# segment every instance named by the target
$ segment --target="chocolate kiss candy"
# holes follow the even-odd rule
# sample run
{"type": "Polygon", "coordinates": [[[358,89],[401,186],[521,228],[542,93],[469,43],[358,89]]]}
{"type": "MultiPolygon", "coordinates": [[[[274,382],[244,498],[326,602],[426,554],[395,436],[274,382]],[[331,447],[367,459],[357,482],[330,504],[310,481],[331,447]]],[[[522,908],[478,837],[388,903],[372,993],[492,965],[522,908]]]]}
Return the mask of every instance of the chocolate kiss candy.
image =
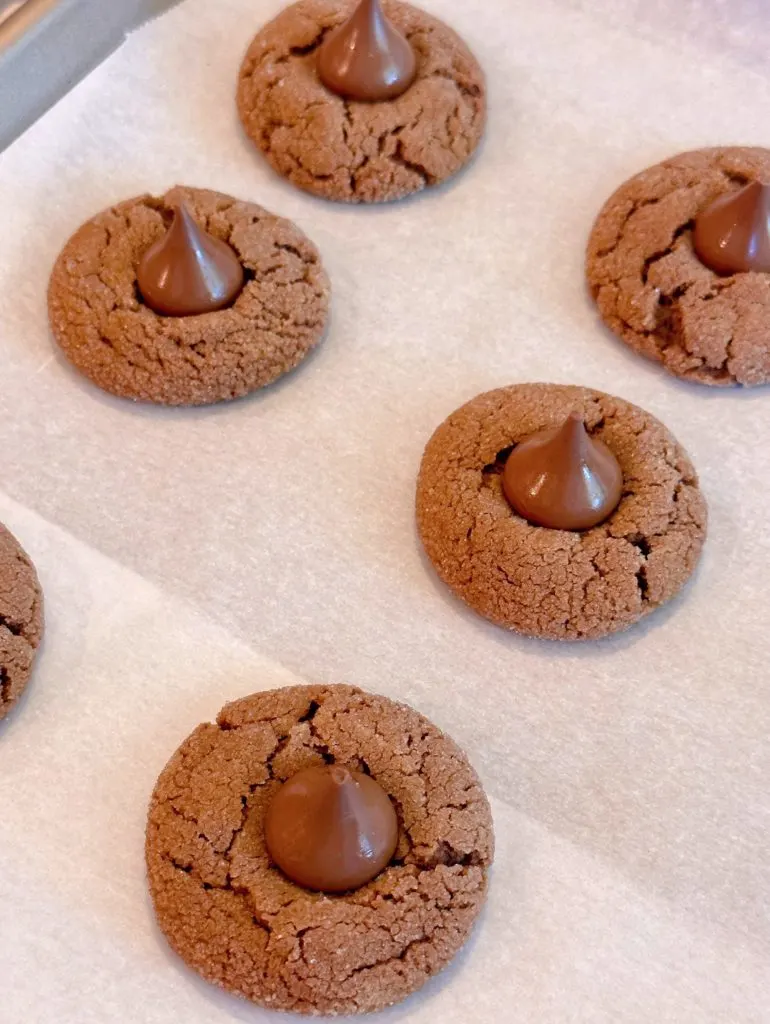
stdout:
{"type": "Polygon", "coordinates": [[[413,83],[417,68],[416,55],[410,43],[387,19],[378,0],[361,0],[350,18],[327,38],[318,50],[317,67],[319,76],[324,85],[333,92],[348,99],[364,101],[381,101],[396,98],[413,83]]]}
{"type": "Polygon", "coordinates": [[[140,292],[146,304],[157,313],[172,316],[189,316],[218,310],[230,304],[242,289],[244,277],[243,269],[237,256],[230,246],[209,234],[199,227],[182,203],[174,207],[174,216],[168,232],[145,252],[137,269],[137,280],[140,292]]]}
{"type": "Polygon", "coordinates": [[[332,892],[341,892],[358,888],[376,876],[389,862],[396,848],[398,837],[398,824],[395,811],[385,791],[370,777],[362,773],[331,765],[306,769],[291,778],[281,787],[268,808],[265,820],[265,840],[270,857],[289,879],[308,889],[332,892]]]}
{"type": "Polygon", "coordinates": [[[579,531],[587,529],[605,520],[618,505],[621,495],[623,479],[619,463],[607,446],[589,436],[579,414],[573,412],[561,425],[529,437],[514,448],[504,467],[502,483],[504,494],[516,512],[533,524],[556,529],[579,531]]]}
{"type": "Polygon", "coordinates": [[[734,274],[740,272],[770,272],[770,186],[756,181],[738,190],[719,197],[696,217],[693,240],[695,251],[702,263],[719,274],[734,274]]]}

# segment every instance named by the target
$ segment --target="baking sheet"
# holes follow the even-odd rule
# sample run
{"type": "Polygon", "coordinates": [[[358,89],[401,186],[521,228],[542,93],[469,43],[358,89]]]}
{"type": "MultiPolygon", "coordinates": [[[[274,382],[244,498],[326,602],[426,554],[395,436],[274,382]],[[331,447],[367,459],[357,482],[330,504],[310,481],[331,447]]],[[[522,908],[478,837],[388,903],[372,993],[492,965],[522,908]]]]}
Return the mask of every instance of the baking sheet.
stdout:
{"type": "Polygon", "coordinates": [[[475,163],[450,186],[395,206],[371,210],[330,205],[301,194],[273,175],[240,133],[232,99],[238,63],[253,32],[282,6],[275,0],[189,0],[140,31],[0,157],[0,343],[3,359],[0,516],[36,560],[47,598],[47,636],[31,688],[0,734],[0,1022],[157,1022],[285,1021],[200,983],[167,949],[151,918],[141,848],[145,807],[156,775],[178,742],[230,698],[293,680],[350,681],[410,702],[463,743],[492,797],[499,847],[488,910],[467,953],[420,995],[372,1020],[408,1022],[769,1021],[770,976],[769,748],[770,716],[767,489],[770,478],[769,390],[716,392],[679,383],[629,353],[600,327],[582,284],[583,249],[593,215],[609,192],[631,173],[678,150],[708,144],[767,144],[770,75],[764,57],[770,37],[759,3],[539,0],[424,0],[465,36],[489,74],[490,118],[486,141],[475,163]],[[442,417],[480,390],[526,379],[581,383],[622,395],[662,417],[692,454],[710,505],[710,536],[695,583],[673,604],[624,636],[580,647],[548,644],[507,635],[467,612],[438,584],[418,547],[413,521],[414,481],[423,445],[442,417]],[[57,250],[83,220],[120,198],[177,182],[211,187],[262,203],[297,222],[321,247],[334,288],[332,325],[325,345],[292,376],[253,398],[209,410],[159,410],[111,399],[77,376],[55,352],[46,324],[45,285],[57,250]]]}

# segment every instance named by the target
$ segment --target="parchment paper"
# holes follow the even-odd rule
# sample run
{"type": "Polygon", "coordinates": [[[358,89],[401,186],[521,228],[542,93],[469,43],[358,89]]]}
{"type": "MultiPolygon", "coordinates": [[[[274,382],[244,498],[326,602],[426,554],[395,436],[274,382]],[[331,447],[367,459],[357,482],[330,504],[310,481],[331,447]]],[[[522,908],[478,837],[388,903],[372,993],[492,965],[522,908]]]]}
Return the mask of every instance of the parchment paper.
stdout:
{"type": "Polygon", "coordinates": [[[314,200],[275,177],[239,131],[233,98],[238,63],[252,34],[282,6],[277,0],[190,0],[135,35],[0,158],[0,409],[6,437],[0,455],[0,514],[37,563],[46,596],[47,634],[33,682],[21,704],[0,728],[0,1020],[5,1024],[207,1024],[284,1021],[199,982],[167,948],[153,921],[144,879],[142,843],[146,804],[156,776],[180,740],[230,698],[296,680],[350,681],[412,703],[464,745],[491,795],[499,844],[489,907],[466,954],[419,995],[376,1019],[409,1023],[770,1022],[769,746],[770,392],[718,392],[679,383],[626,350],[600,326],[583,286],[583,248],[597,207],[626,176],[681,149],[709,144],[769,144],[770,32],[761,0],[644,3],[640,0],[423,0],[463,34],[488,72],[491,111],[486,142],[473,165],[447,188],[383,209],[346,208],[314,200]],[[414,482],[424,442],[449,411],[481,390],[526,379],[582,383],[627,397],[662,418],[692,454],[710,504],[710,534],[701,569],[683,597],[622,637],[580,647],[519,639],[484,623],[447,594],[420,553],[413,523],[414,482]],[[321,248],[335,289],[331,332],[319,353],[282,383],[243,402],[199,411],[144,408],[100,394],[57,356],[46,322],[45,287],[55,254],[79,223],[116,200],[179,181],[253,199],[298,222],[321,248]]]}

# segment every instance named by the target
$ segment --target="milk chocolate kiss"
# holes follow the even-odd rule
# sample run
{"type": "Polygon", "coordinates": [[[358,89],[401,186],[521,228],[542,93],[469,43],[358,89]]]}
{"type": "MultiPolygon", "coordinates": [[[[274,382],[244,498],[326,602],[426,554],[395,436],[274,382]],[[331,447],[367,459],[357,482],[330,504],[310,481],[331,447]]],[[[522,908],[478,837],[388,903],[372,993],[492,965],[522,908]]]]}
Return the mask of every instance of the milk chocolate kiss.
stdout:
{"type": "Polygon", "coordinates": [[[147,305],[157,313],[172,316],[189,316],[218,310],[230,304],[242,289],[244,277],[242,265],[232,248],[201,229],[182,203],[174,207],[174,216],[169,230],[143,254],[137,270],[137,281],[142,297],[147,305]]]}
{"type": "Polygon", "coordinates": [[[332,33],[318,50],[317,67],[320,79],[329,90],[348,99],[363,101],[380,101],[392,99],[403,93],[413,83],[417,68],[416,55],[410,43],[387,19],[378,0],[361,0],[350,18],[332,33]]]}
{"type": "Polygon", "coordinates": [[[727,275],[747,271],[770,273],[770,185],[759,182],[752,182],[743,188],[719,197],[696,218],[693,241],[696,254],[706,266],[718,273],[727,275]]]}
{"type": "Polygon", "coordinates": [[[620,502],[623,480],[622,471],[615,457],[606,445],[588,435],[580,414],[572,413],[561,425],[529,437],[515,447],[505,464],[502,482],[504,494],[516,512],[533,524],[556,529],[579,531],[596,525],[608,517],[620,502]]]}
{"type": "Polygon", "coordinates": [[[376,876],[389,862],[396,848],[398,836],[398,824],[395,811],[385,791],[369,776],[337,766],[327,765],[303,770],[285,782],[268,807],[265,822],[265,838],[270,857],[289,879],[309,890],[340,892],[358,888],[376,876]]]}

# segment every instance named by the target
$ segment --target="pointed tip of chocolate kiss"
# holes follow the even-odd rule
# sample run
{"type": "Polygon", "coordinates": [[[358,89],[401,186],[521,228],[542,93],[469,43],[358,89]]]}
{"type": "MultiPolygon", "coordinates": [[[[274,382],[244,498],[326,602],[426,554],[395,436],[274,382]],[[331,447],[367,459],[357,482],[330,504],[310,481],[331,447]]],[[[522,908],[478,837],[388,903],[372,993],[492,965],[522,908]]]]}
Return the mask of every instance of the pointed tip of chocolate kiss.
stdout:
{"type": "Polygon", "coordinates": [[[329,776],[334,785],[341,787],[353,781],[352,777],[349,770],[341,766],[335,765],[329,767],[329,776]]]}
{"type": "Polygon", "coordinates": [[[558,429],[559,433],[574,439],[579,439],[588,436],[585,426],[584,420],[580,413],[573,410],[565,419],[558,429]]]}
{"type": "Polygon", "coordinates": [[[711,203],[696,217],[693,235],[693,246],[696,254],[702,263],[714,272],[725,275],[747,272],[770,273],[770,186],[759,179],[720,196],[711,203]]]}
{"type": "Polygon", "coordinates": [[[190,234],[197,235],[200,231],[186,203],[181,199],[172,205],[172,222],[169,230],[174,230],[175,227],[181,227],[190,234]]]}
{"type": "Polygon", "coordinates": [[[226,243],[214,237],[199,226],[184,201],[180,200],[172,206],[173,215],[171,223],[165,234],[144,253],[137,268],[137,283],[143,299],[150,308],[161,315],[182,317],[217,311],[231,304],[242,290],[244,279],[243,268],[234,250],[226,243]]]}
{"type": "Polygon", "coordinates": [[[617,508],[622,492],[623,476],[619,463],[608,447],[590,435],[580,414],[573,411],[555,427],[528,437],[514,448],[505,465],[502,482],[504,495],[514,510],[532,524],[549,528],[576,531],[589,529],[605,520],[617,508]]]}
{"type": "Polygon", "coordinates": [[[317,70],[322,83],[331,91],[347,99],[368,102],[379,102],[395,99],[409,88],[417,73],[417,59],[413,47],[385,15],[379,0],[361,0],[347,20],[328,36],[319,48],[317,58],[317,70]]]}

